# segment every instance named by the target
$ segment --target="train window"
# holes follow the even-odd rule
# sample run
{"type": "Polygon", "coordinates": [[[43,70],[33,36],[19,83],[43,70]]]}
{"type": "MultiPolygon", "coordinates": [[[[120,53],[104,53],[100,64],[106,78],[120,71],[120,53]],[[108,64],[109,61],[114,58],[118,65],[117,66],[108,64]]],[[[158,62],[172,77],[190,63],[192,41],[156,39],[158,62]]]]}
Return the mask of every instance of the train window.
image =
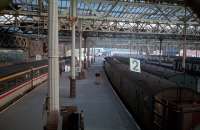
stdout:
{"type": "Polygon", "coordinates": [[[14,86],[16,85],[15,81],[11,80],[8,80],[1,82],[0,87],[1,85],[0,94],[2,94],[8,91],[14,86]]]}
{"type": "Polygon", "coordinates": [[[0,95],[3,94],[4,90],[4,89],[0,83],[1,88],[0,86],[0,95]]]}
{"type": "Polygon", "coordinates": [[[24,80],[23,76],[20,76],[16,78],[17,84],[17,85],[21,84],[24,80]]]}
{"type": "Polygon", "coordinates": [[[191,70],[191,64],[187,63],[186,64],[186,69],[187,71],[191,70]]]}
{"type": "Polygon", "coordinates": [[[38,75],[39,77],[40,72],[38,69],[36,72],[37,77],[38,75]]]}
{"type": "Polygon", "coordinates": [[[12,78],[9,79],[1,82],[0,85],[0,94],[4,93],[12,89],[13,88],[18,86],[28,81],[29,79],[30,81],[30,73],[28,73],[12,78]]]}
{"type": "Polygon", "coordinates": [[[197,71],[200,72],[200,65],[197,65],[197,71]]]}
{"type": "Polygon", "coordinates": [[[40,72],[41,74],[45,73],[44,70],[45,72],[45,68],[41,68],[43,69],[40,69],[40,72]]]}
{"type": "Polygon", "coordinates": [[[20,75],[20,76],[16,78],[17,84],[18,85],[22,84],[23,83],[28,81],[29,79],[29,74],[27,72],[26,74],[20,75]]]}
{"type": "Polygon", "coordinates": [[[3,88],[4,86],[4,90],[9,90],[9,88],[12,88],[10,87],[16,84],[12,82],[7,82],[9,83],[4,84],[3,88]]]}
{"type": "Polygon", "coordinates": [[[192,69],[192,70],[194,73],[197,69],[197,65],[195,64],[193,64],[192,69]]]}
{"type": "Polygon", "coordinates": [[[28,72],[25,76],[26,79],[30,79],[30,74],[28,72]]]}
{"type": "Polygon", "coordinates": [[[47,67],[43,67],[40,71],[41,74],[47,73],[48,69],[47,67]]]}
{"type": "Polygon", "coordinates": [[[196,66],[195,70],[197,73],[199,69],[199,65],[198,64],[194,65],[196,66]]]}
{"type": "Polygon", "coordinates": [[[179,61],[178,63],[178,70],[181,70],[182,67],[179,61]]]}
{"type": "Polygon", "coordinates": [[[37,77],[34,75],[36,75],[34,70],[32,73],[32,78],[37,77]]]}
{"type": "Polygon", "coordinates": [[[198,65],[199,64],[196,64],[196,68],[195,71],[198,72],[198,68],[199,70],[198,65]]]}
{"type": "Polygon", "coordinates": [[[33,73],[33,77],[37,77],[39,74],[39,70],[35,70],[33,73]]]}
{"type": "MultiPolygon", "coordinates": [[[[193,69],[192,68],[192,64],[189,64],[189,70],[193,69]]],[[[195,65],[195,67],[196,67],[196,66],[195,65]]]]}
{"type": "Polygon", "coordinates": [[[195,68],[194,71],[196,72],[198,68],[198,66],[199,65],[195,64],[195,68]]]}

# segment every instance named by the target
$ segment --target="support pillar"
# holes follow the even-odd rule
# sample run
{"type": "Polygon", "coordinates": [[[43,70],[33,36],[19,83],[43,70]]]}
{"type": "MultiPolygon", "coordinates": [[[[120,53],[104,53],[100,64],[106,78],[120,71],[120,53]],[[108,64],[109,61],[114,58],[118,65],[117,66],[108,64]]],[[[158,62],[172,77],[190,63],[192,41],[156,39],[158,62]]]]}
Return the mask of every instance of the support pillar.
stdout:
{"type": "Polygon", "coordinates": [[[93,48],[93,61],[95,64],[95,48],[93,48]]]}
{"type": "Polygon", "coordinates": [[[187,54],[186,49],[186,44],[185,46],[186,42],[186,36],[184,36],[183,47],[183,53],[182,66],[184,72],[185,70],[185,65],[186,63],[185,64],[186,58],[186,52],[187,54]]]}
{"type": "Polygon", "coordinates": [[[80,22],[80,26],[79,39],[79,64],[80,70],[79,75],[79,79],[81,79],[85,78],[85,73],[83,69],[82,68],[82,26],[80,22]]]}
{"type": "Polygon", "coordinates": [[[48,72],[48,87],[49,85],[48,94],[48,99],[47,103],[49,107],[48,109],[49,113],[47,119],[47,129],[56,130],[57,130],[58,126],[59,112],[60,108],[59,107],[59,61],[58,34],[58,11],[57,0],[49,0],[49,3],[48,26],[49,24],[48,29],[48,58],[49,56],[48,63],[49,67],[48,72]]]}
{"type": "MultiPolygon", "coordinates": [[[[179,58],[181,55],[181,48],[179,48],[179,58]]],[[[182,43],[180,43],[179,45],[180,47],[182,43]]]]}
{"type": "Polygon", "coordinates": [[[70,18],[72,25],[72,39],[71,54],[71,70],[70,85],[70,97],[73,98],[76,96],[76,79],[75,64],[75,34],[76,30],[75,32],[76,21],[77,17],[76,19],[77,4],[77,0],[71,0],[71,20],[70,18]]]}
{"type": "Polygon", "coordinates": [[[184,38],[183,45],[183,53],[182,66],[184,72],[185,72],[185,68],[186,64],[185,66],[186,62],[185,64],[186,60],[185,62],[186,58],[186,53],[187,55],[186,48],[186,43],[187,41],[186,36],[186,32],[187,28],[186,25],[187,27],[186,22],[186,15],[187,11],[186,10],[186,6],[185,8],[185,13],[184,26],[184,33],[183,31],[184,35],[183,33],[184,38]]]}
{"type": "Polygon", "coordinates": [[[87,38],[85,36],[84,38],[84,69],[87,69],[87,61],[86,54],[87,56],[86,51],[86,42],[87,38]]]}
{"type": "Polygon", "coordinates": [[[148,61],[149,53],[149,46],[147,40],[146,41],[146,58],[148,61]]]}
{"type": "Polygon", "coordinates": [[[198,57],[197,48],[198,48],[197,44],[195,44],[196,57],[198,57]]]}
{"type": "Polygon", "coordinates": [[[94,47],[90,48],[91,53],[89,54],[91,54],[91,58],[90,63],[93,64],[93,48],[94,47]]]}
{"type": "Polygon", "coordinates": [[[129,40],[129,52],[130,50],[129,54],[130,52],[129,57],[131,57],[131,42],[129,40]]]}
{"type": "Polygon", "coordinates": [[[79,38],[79,65],[81,71],[82,69],[82,31],[80,31],[79,38]]]}
{"type": "Polygon", "coordinates": [[[51,1],[53,0],[49,0],[49,26],[48,39],[49,47],[48,51],[49,59],[49,76],[48,81],[49,89],[50,107],[50,112],[55,111],[59,111],[59,59],[58,42],[58,17],[57,4],[57,0],[51,1]]]}
{"type": "Polygon", "coordinates": [[[162,51],[162,43],[163,39],[162,38],[158,39],[160,40],[159,49],[159,64],[161,64],[161,59],[162,53],[161,55],[162,51]]]}
{"type": "Polygon", "coordinates": [[[90,46],[91,45],[87,44],[87,62],[88,68],[90,65],[90,46]]]}

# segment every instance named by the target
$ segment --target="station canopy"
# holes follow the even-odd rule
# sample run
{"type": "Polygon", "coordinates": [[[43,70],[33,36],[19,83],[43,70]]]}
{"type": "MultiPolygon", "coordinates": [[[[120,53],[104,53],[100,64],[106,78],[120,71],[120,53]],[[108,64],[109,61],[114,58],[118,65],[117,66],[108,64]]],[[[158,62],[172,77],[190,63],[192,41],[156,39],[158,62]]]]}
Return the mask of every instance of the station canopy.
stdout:
{"type": "MultiPolygon", "coordinates": [[[[200,38],[200,21],[196,14],[192,12],[192,11],[189,7],[185,6],[183,0],[124,0],[77,0],[77,15],[78,19],[77,24],[77,31],[80,31],[80,25],[82,26],[81,31],[83,31],[86,36],[95,37],[115,37],[119,38],[128,37],[134,37],[157,38],[162,37],[165,39],[174,39],[178,38],[181,39],[186,34],[188,39],[199,40],[200,38]]],[[[46,35],[48,27],[48,0],[12,0],[12,4],[11,4],[5,9],[1,11],[0,21],[1,31],[7,31],[20,33],[25,34],[38,34],[38,30],[42,34],[46,35]]],[[[70,13],[70,0],[58,0],[59,21],[59,25],[60,35],[65,35],[71,31],[69,19],[70,13]]]]}

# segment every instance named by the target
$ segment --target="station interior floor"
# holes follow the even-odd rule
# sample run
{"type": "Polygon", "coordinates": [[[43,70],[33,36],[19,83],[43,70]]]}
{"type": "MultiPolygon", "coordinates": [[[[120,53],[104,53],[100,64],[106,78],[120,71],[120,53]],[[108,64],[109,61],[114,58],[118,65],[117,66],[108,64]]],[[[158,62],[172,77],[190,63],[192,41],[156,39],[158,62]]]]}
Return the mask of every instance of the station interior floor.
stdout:
{"type": "MultiPolygon", "coordinates": [[[[81,80],[77,80],[76,84],[76,99],[69,98],[69,81],[68,77],[69,73],[63,72],[60,78],[60,106],[65,106],[76,105],[79,110],[83,110],[84,114],[84,122],[85,130],[138,130],[140,129],[133,118],[130,114],[126,109],[121,101],[114,91],[105,74],[102,66],[103,64],[103,57],[98,57],[100,58],[96,58],[96,62],[91,65],[86,72],[86,79],[81,80]],[[101,73],[100,84],[95,84],[95,73],[97,72],[101,73]]],[[[45,82],[27,94],[19,100],[0,113],[0,130],[43,130],[43,123],[44,125],[43,116],[43,106],[45,98],[47,94],[47,82],[45,82]]]]}

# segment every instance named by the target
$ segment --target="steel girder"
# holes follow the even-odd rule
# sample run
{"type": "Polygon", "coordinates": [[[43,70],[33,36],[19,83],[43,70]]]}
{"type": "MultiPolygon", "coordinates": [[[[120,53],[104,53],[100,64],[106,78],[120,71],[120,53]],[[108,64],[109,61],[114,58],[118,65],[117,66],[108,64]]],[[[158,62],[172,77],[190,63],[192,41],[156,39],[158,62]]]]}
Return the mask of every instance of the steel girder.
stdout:
{"type": "MultiPolygon", "coordinates": [[[[172,38],[181,37],[184,33],[184,27],[186,26],[186,30],[187,35],[194,39],[200,35],[200,28],[199,19],[192,12],[188,7],[185,15],[184,12],[185,8],[181,5],[170,4],[166,2],[164,3],[159,2],[155,3],[151,0],[147,1],[138,1],[136,2],[132,0],[79,0],[78,7],[78,19],[82,21],[83,31],[89,36],[96,36],[96,34],[102,34],[114,36],[119,36],[119,34],[127,35],[128,38],[130,34],[145,35],[156,35],[152,37],[160,37],[160,35],[167,35],[167,38],[172,38]]],[[[9,28],[14,28],[19,31],[25,33],[29,32],[30,33],[37,34],[39,29],[41,34],[45,34],[47,29],[47,5],[48,5],[46,0],[39,0],[39,3],[35,0],[31,0],[29,1],[24,1],[24,3],[20,3],[19,1],[14,1],[14,4],[19,8],[11,10],[5,10],[1,12],[2,16],[0,16],[0,26],[9,28]]],[[[68,18],[69,16],[70,4],[69,0],[59,0],[59,29],[62,31],[67,31],[71,30],[68,18]]]]}

